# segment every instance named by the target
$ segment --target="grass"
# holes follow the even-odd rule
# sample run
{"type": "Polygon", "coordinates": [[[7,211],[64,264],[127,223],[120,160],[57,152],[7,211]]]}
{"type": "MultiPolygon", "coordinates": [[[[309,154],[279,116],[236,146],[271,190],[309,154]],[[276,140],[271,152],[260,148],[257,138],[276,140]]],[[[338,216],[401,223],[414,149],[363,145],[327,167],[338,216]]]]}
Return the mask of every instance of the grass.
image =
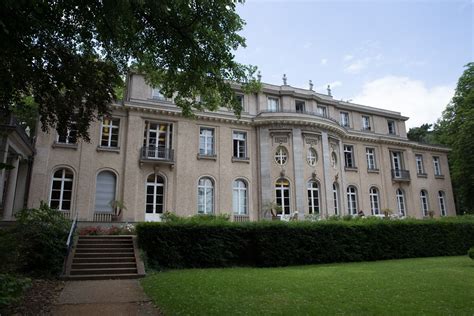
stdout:
{"type": "Polygon", "coordinates": [[[319,265],[277,268],[239,268],[176,270],[152,273],[142,280],[142,285],[146,292],[166,315],[260,315],[264,314],[293,315],[356,314],[372,315],[389,314],[474,315],[474,261],[465,257],[441,257],[354,263],[319,265]]]}

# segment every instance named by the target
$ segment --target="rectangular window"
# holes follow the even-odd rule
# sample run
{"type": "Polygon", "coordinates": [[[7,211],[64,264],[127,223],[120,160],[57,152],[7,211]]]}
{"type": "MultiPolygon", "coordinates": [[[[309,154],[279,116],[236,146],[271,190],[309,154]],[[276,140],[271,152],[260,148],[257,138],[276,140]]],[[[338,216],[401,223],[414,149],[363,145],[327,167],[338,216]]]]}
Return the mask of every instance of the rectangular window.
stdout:
{"type": "Polygon", "coordinates": [[[436,176],[440,176],[442,175],[441,171],[440,158],[436,156],[433,157],[434,172],[436,176]]]}
{"type": "Polygon", "coordinates": [[[372,130],[371,129],[370,121],[370,117],[368,116],[362,116],[362,129],[368,131],[372,130]]]}
{"type": "Polygon", "coordinates": [[[166,100],[165,96],[162,93],[160,89],[161,88],[155,87],[152,90],[152,99],[159,100],[166,100]]]}
{"type": "Polygon", "coordinates": [[[324,106],[317,106],[317,112],[320,116],[327,117],[327,108],[324,106]]]}
{"type": "Polygon", "coordinates": [[[238,94],[237,93],[236,98],[241,107],[242,111],[244,111],[244,95],[238,94]]]}
{"type": "Polygon", "coordinates": [[[233,157],[243,159],[247,158],[246,147],[246,142],[247,134],[246,132],[242,132],[234,131],[233,134],[233,157]]]}
{"type": "Polygon", "coordinates": [[[101,124],[101,140],[100,147],[118,148],[118,139],[119,133],[120,119],[112,118],[104,118],[101,124]]]}
{"type": "Polygon", "coordinates": [[[417,154],[416,156],[415,154],[416,162],[417,174],[421,175],[425,174],[424,169],[423,160],[423,156],[419,154],[417,154]]]}
{"type": "Polygon", "coordinates": [[[279,110],[279,100],[280,99],[276,98],[269,97],[267,100],[267,107],[268,111],[273,112],[278,112],[279,110]]]}
{"type": "Polygon", "coordinates": [[[161,123],[146,121],[145,126],[142,157],[148,159],[172,159],[171,149],[172,139],[172,124],[166,123],[161,123]]]}
{"type": "Polygon", "coordinates": [[[67,129],[65,134],[58,134],[57,141],[58,143],[69,144],[76,144],[77,142],[77,132],[76,123],[73,122],[68,129],[67,129]]]}
{"type": "Polygon", "coordinates": [[[348,127],[350,126],[349,121],[349,113],[347,112],[340,112],[340,122],[343,127],[348,127]]]}
{"type": "Polygon", "coordinates": [[[388,122],[387,120],[388,128],[388,133],[392,135],[395,135],[396,133],[395,121],[391,120],[389,120],[388,122]]]}
{"type": "Polygon", "coordinates": [[[200,130],[199,152],[200,156],[201,155],[213,156],[215,154],[214,147],[214,129],[212,128],[207,128],[201,127],[200,130]]]}
{"type": "Polygon", "coordinates": [[[354,151],[354,149],[352,145],[344,145],[344,149],[345,167],[348,168],[355,168],[354,151]]]}
{"type": "Polygon", "coordinates": [[[369,171],[370,170],[375,170],[376,168],[375,150],[374,148],[366,148],[367,166],[369,171]]]}
{"type": "Polygon", "coordinates": [[[305,111],[305,103],[306,102],[297,100],[296,102],[295,100],[295,108],[297,113],[304,113],[305,111]]]}

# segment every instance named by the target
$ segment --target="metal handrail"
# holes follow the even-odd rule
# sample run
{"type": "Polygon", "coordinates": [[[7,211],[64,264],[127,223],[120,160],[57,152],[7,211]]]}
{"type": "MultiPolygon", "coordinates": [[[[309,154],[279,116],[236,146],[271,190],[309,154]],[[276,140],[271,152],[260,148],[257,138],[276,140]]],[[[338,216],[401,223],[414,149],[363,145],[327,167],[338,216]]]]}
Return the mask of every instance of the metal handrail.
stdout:
{"type": "Polygon", "coordinates": [[[153,160],[160,160],[173,161],[174,157],[174,152],[172,148],[170,148],[162,146],[143,146],[141,152],[141,157],[142,159],[153,160]]]}
{"type": "Polygon", "coordinates": [[[66,243],[67,251],[66,249],[66,254],[63,265],[63,274],[65,274],[66,270],[67,263],[70,252],[72,246],[72,242],[75,231],[77,227],[77,224],[78,214],[76,214],[72,223],[71,226],[66,243]]]}

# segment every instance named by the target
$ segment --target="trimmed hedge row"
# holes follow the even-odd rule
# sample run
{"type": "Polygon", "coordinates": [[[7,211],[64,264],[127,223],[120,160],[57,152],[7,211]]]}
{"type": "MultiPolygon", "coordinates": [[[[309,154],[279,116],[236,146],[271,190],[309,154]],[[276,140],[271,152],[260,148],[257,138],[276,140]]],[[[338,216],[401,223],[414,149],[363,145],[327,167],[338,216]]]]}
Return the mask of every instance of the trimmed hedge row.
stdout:
{"type": "Polygon", "coordinates": [[[145,251],[149,265],[162,268],[192,268],[238,266],[240,265],[265,267],[337,262],[364,261],[417,257],[465,255],[470,247],[474,245],[474,221],[457,221],[415,220],[393,221],[378,220],[374,221],[340,222],[299,222],[289,223],[269,222],[247,223],[141,223],[136,228],[139,245],[145,251]]]}

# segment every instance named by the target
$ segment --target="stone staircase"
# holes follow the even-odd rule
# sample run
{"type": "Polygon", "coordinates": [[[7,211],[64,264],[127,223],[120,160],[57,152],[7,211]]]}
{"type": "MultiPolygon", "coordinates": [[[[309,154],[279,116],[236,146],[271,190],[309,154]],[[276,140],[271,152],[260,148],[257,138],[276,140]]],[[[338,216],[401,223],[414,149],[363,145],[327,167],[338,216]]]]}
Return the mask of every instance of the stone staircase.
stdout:
{"type": "Polygon", "coordinates": [[[136,237],[132,236],[107,236],[79,236],[78,239],[67,260],[64,278],[70,280],[89,280],[112,279],[126,279],[139,278],[145,275],[143,263],[139,256],[136,243],[136,237]]]}

